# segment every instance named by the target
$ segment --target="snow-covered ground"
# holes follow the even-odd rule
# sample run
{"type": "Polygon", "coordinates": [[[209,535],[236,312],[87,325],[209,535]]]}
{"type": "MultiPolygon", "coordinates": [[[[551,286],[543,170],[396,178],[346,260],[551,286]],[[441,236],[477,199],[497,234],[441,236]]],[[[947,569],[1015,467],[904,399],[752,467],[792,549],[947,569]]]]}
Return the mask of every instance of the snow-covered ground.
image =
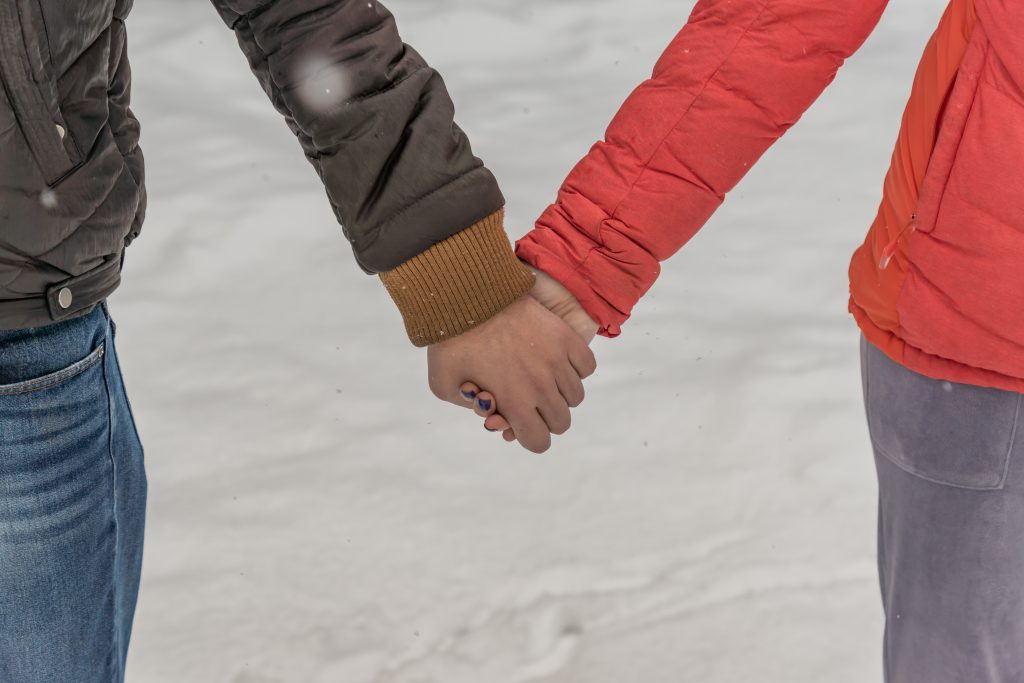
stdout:
{"type": "MultiPolygon", "coordinates": [[[[129,23],[136,92],[149,164],[150,216],[142,236],[129,250],[122,287],[112,299],[122,364],[147,453],[151,498],[144,577],[129,668],[131,683],[731,683],[880,682],[881,618],[874,567],[875,484],[860,395],[856,328],[846,311],[846,265],[872,219],[913,68],[944,3],[931,0],[894,2],[879,29],[802,122],[757,166],[705,230],[671,261],[618,340],[595,342],[600,367],[570,432],[542,457],[529,454],[484,431],[474,416],[432,399],[425,384],[425,354],[409,345],[384,289],[357,269],[313,172],[246,67],[233,39],[205,0],[141,0],[129,23]]],[[[656,0],[392,0],[404,37],[444,73],[476,150],[496,172],[507,196],[510,234],[523,234],[687,17],[693,3],[656,0]]]]}

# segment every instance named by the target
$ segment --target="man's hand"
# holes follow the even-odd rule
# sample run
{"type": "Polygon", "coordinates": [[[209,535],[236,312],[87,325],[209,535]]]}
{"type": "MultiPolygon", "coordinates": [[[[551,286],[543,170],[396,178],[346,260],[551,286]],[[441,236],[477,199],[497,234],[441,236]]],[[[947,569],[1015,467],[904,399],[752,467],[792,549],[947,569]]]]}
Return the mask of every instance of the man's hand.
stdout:
{"type": "Polygon", "coordinates": [[[541,453],[550,448],[551,434],[563,434],[570,426],[570,409],[579,405],[583,399],[582,381],[596,370],[596,361],[590,349],[573,328],[528,294],[486,322],[457,337],[428,347],[429,386],[436,397],[460,406],[468,405],[462,388],[470,379],[502,397],[502,416],[523,446],[532,452],[541,453]]]}
{"type": "MultiPolygon", "coordinates": [[[[544,272],[531,267],[536,276],[535,284],[529,294],[546,308],[564,321],[588,344],[594,339],[599,327],[582,307],[574,296],[560,283],[544,272]]],[[[474,382],[465,382],[460,389],[464,405],[471,406],[478,415],[485,418],[484,427],[490,431],[502,431],[505,440],[510,442],[516,440],[518,434],[504,415],[504,400],[502,404],[502,413],[498,412],[497,401],[493,391],[483,390],[474,382]]]]}

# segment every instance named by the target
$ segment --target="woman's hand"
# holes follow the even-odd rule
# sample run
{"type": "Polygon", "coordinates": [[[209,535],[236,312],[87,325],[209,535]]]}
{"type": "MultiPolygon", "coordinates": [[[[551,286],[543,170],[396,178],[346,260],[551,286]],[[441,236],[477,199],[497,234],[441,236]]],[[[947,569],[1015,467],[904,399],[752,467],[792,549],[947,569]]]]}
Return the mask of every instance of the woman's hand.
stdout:
{"type": "MultiPolygon", "coordinates": [[[[479,326],[451,339],[428,347],[429,386],[437,398],[459,405],[466,405],[467,378],[472,378],[503,398],[501,421],[527,450],[539,453],[550,448],[551,434],[563,434],[570,426],[570,408],[579,405],[583,397],[582,380],[595,370],[596,362],[591,351],[575,330],[531,296],[527,295],[479,326]]],[[[486,400],[477,393],[472,399],[483,409],[486,400]]]]}
{"type": "MultiPolygon", "coordinates": [[[[536,282],[529,295],[564,321],[588,344],[592,341],[598,330],[598,325],[594,322],[572,294],[560,283],[545,273],[531,267],[536,276],[536,282]]],[[[505,440],[509,442],[516,440],[516,433],[512,426],[498,410],[496,397],[489,391],[484,391],[474,382],[465,382],[460,388],[460,394],[464,402],[473,408],[476,413],[485,419],[484,426],[489,431],[501,431],[505,440]]],[[[563,394],[563,398],[570,407],[574,408],[581,404],[584,399],[584,390],[581,380],[567,377],[559,386],[563,394]]]]}

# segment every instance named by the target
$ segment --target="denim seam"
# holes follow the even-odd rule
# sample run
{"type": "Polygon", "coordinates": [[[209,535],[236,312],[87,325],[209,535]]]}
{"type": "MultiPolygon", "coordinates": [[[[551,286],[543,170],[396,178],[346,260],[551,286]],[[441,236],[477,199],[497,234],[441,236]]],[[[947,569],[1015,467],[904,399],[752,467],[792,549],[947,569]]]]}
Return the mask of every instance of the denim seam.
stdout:
{"type": "Polygon", "coordinates": [[[10,385],[6,388],[0,385],[0,396],[8,396],[21,395],[47,389],[69,380],[93,367],[105,356],[105,342],[98,347],[85,358],[60,371],[37,379],[10,385]],[[19,389],[17,391],[9,390],[15,388],[19,389]]]}
{"type": "MultiPolygon", "coordinates": [[[[144,455],[144,448],[135,418],[130,399],[126,389],[124,396],[128,414],[134,435],[137,442],[144,455]]],[[[120,366],[116,348],[116,342],[112,346],[112,355],[122,386],[124,385],[124,374],[120,366]]],[[[116,336],[116,325],[107,310],[108,319],[110,323],[112,331],[112,338],[116,336]]]]}
{"type": "Polygon", "coordinates": [[[118,565],[120,556],[117,496],[117,473],[116,460],[114,456],[113,399],[107,367],[104,367],[104,385],[107,398],[108,420],[108,454],[111,466],[111,502],[112,522],[114,537],[114,546],[113,567],[110,591],[112,605],[111,636],[114,676],[111,683],[121,683],[123,679],[121,668],[121,655],[119,643],[119,604],[117,588],[117,578],[120,574],[118,565]]]}

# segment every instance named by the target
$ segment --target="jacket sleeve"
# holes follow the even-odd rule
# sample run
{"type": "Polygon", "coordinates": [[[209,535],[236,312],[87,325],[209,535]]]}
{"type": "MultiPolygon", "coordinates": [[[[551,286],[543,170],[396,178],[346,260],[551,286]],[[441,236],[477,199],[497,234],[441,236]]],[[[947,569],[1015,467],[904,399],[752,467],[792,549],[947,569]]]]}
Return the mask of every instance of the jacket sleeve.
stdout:
{"type": "Polygon", "coordinates": [[[529,290],[533,274],[515,258],[501,224],[503,198],[492,174],[473,153],[466,135],[454,122],[454,107],[441,78],[415,51],[401,41],[392,14],[376,0],[212,0],[216,10],[233,30],[255,76],[295,135],[325,185],[330,202],[363,271],[380,274],[403,314],[408,332],[418,346],[454,336],[487,319],[529,290]]]}
{"type": "Polygon", "coordinates": [[[676,252],[699,230],[754,163],[794,123],[830,83],[844,60],[862,44],[881,16],[887,0],[699,0],[688,22],[656,63],[652,76],[634,91],[611,122],[604,140],[597,143],[566,177],[555,202],[539,218],[534,229],[516,244],[519,257],[563,283],[599,325],[601,335],[615,337],[636,303],[657,279],[661,263],[676,252]]]}

